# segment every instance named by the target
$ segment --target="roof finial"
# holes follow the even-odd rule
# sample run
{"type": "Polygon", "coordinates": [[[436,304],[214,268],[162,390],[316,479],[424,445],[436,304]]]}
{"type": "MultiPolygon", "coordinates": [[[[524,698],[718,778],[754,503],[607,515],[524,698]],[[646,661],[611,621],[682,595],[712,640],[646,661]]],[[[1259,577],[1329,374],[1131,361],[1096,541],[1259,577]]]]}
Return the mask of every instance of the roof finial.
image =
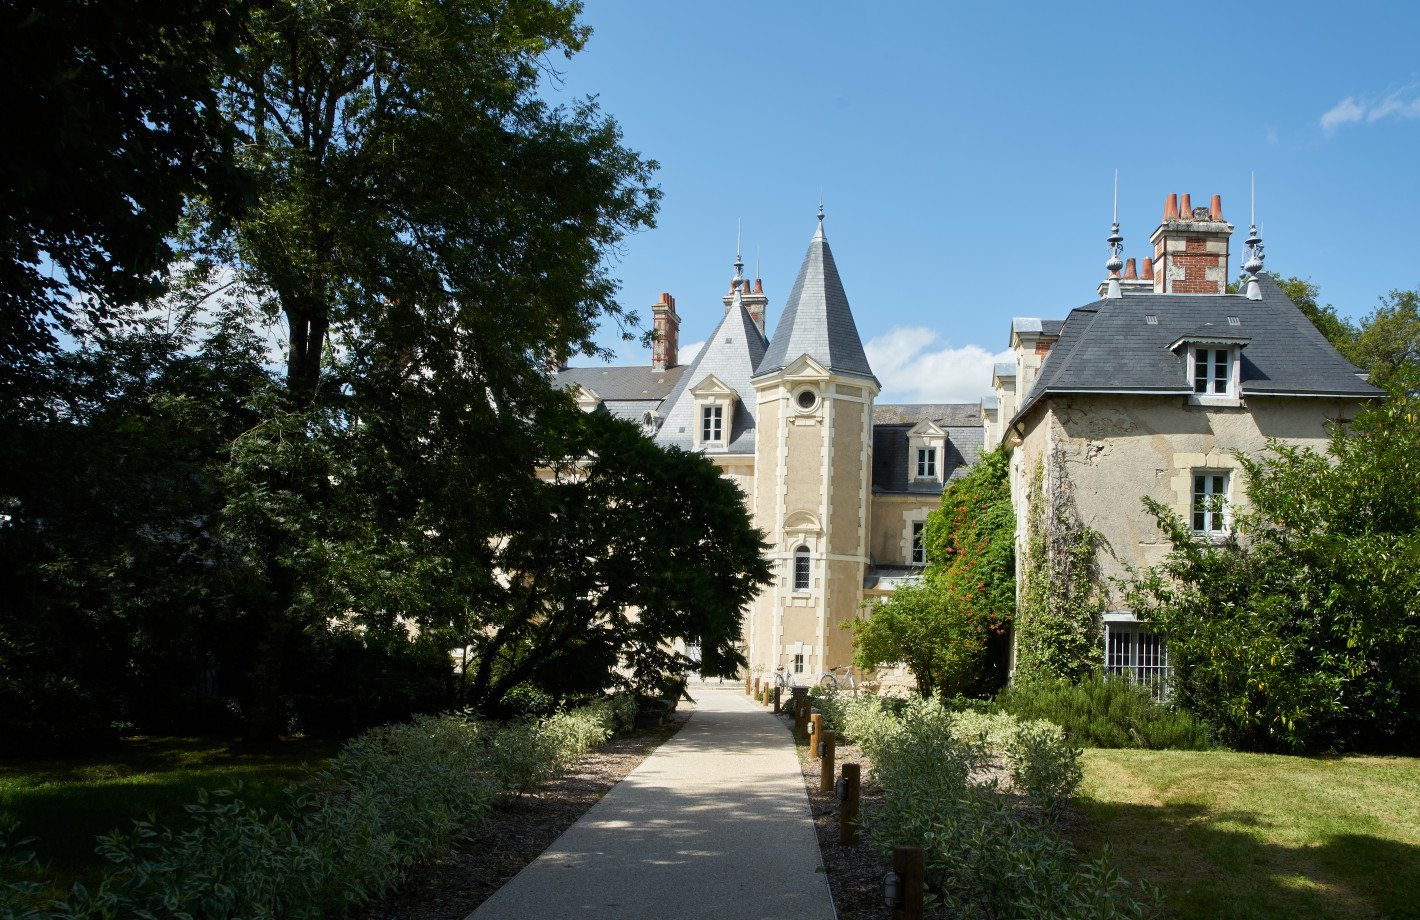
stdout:
{"type": "Polygon", "coordinates": [[[818,219],[821,225],[824,218],[823,195],[823,188],[821,185],[820,196],[820,202],[818,210],[818,219]]]}
{"type": "Polygon", "coordinates": [[[1122,296],[1119,273],[1123,266],[1123,262],[1120,256],[1122,249],[1122,237],[1119,231],[1119,223],[1117,219],[1117,168],[1115,174],[1114,211],[1111,235],[1107,239],[1111,255],[1105,266],[1109,272],[1106,299],[1118,298],[1122,296]]]}
{"type": "Polygon", "coordinates": [[[761,279],[760,268],[760,247],[756,246],[756,267],[755,276],[756,280],[761,279]]]}
{"type": "Polygon", "coordinates": [[[743,266],[741,255],[742,219],[737,219],[737,250],[736,259],[734,263],[735,271],[731,286],[737,288],[744,281],[742,272],[743,266]]]}
{"type": "Polygon", "coordinates": [[[1255,196],[1255,171],[1252,178],[1252,223],[1249,236],[1245,243],[1247,247],[1247,259],[1242,269],[1249,277],[1246,292],[1248,299],[1261,300],[1261,290],[1256,276],[1264,271],[1264,257],[1262,237],[1258,232],[1256,221],[1255,196]]]}

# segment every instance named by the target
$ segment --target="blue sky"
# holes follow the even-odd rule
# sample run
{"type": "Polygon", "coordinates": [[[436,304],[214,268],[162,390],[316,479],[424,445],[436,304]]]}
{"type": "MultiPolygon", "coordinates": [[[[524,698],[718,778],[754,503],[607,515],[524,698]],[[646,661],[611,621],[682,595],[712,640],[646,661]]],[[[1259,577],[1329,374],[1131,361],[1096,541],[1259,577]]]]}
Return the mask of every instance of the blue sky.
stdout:
{"type": "MultiPolygon", "coordinates": [[[[736,221],[743,223],[743,256],[751,275],[758,252],[773,328],[812,234],[821,186],[830,243],[886,401],[972,400],[988,390],[990,356],[1005,349],[1011,316],[1059,317],[1094,298],[1107,256],[1114,170],[1119,169],[1119,213],[1126,257],[1143,258],[1169,192],[1190,193],[1196,206],[1218,193],[1234,231],[1231,274],[1237,276],[1249,219],[1249,175],[1257,173],[1257,219],[1264,226],[1268,269],[1310,278],[1342,315],[1363,315],[1390,289],[1420,287],[1420,59],[1414,54],[1420,18],[1418,4],[888,4],[587,0],[583,20],[596,30],[585,52],[558,63],[566,82],[546,95],[554,103],[593,94],[622,127],[627,145],[662,164],[656,180],[664,194],[657,228],[630,237],[611,272],[623,282],[621,301],[649,322],[649,307],[663,290],[676,296],[684,344],[702,341],[720,318],[735,255],[736,221]]],[[[619,350],[619,363],[647,363],[650,354],[607,330],[603,341],[619,350]]]]}

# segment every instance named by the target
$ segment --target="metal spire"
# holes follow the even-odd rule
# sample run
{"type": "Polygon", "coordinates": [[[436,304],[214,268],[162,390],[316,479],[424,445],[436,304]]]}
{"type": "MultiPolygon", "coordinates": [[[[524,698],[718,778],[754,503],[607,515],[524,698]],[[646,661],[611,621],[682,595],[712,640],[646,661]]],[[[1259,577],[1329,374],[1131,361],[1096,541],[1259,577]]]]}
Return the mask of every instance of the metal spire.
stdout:
{"type": "Polygon", "coordinates": [[[1256,221],[1255,194],[1255,171],[1252,177],[1252,220],[1249,237],[1245,242],[1247,255],[1247,259],[1242,269],[1249,277],[1246,292],[1248,299],[1261,300],[1261,290],[1256,276],[1264,270],[1264,257],[1262,237],[1258,232],[1256,221]]]}
{"type": "Polygon", "coordinates": [[[823,187],[821,186],[820,202],[818,210],[818,219],[821,225],[824,218],[823,195],[823,187]]]}
{"type": "Polygon", "coordinates": [[[736,259],[734,263],[735,271],[732,281],[732,288],[738,288],[744,279],[742,273],[743,265],[741,254],[742,218],[737,221],[737,250],[736,259]]]}
{"type": "Polygon", "coordinates": [[[1122,237],[1119,231],[1120,226],[1117,217],[1117,168],[1115,174],[1114,207],[1112,229],[1111,235],[1107,239],[1110,249],[1111,255],[1105,266],[1109,272],[1106,299],[1118,298],[1122,296],[1119,274],[1124,264],[1120,256],[1122,249],[1122,237]]]}

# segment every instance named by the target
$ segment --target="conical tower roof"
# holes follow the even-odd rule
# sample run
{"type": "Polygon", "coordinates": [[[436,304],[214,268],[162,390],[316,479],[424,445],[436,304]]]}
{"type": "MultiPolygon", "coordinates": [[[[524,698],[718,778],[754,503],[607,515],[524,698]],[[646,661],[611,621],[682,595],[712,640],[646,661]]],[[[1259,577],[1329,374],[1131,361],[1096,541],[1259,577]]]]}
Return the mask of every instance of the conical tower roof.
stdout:
{"type": "Polygon", "coordinates": [[[832,372],[869,378],[878,383],[868,363],[820,218],[820,223],[810,245],[768,348],[756,371],[756,376],[773,373],[787,366],[802,355],[808,355],[832,372]]]}

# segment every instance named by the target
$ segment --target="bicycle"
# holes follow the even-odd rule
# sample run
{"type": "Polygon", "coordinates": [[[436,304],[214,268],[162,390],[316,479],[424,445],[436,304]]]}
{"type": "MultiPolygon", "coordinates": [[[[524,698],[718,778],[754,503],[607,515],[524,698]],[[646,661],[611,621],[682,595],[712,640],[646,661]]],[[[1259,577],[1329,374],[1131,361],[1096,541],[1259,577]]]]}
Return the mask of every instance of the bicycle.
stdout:
{"type": "Polygon", "coordinates": [[[820,687],[826,687],[833,691],[841,690],[845,684],[852,692],[855,698],[858,694],[858,688],[851,667],[846,665],[832,668],[821,675],[818,683],[820,687]],[[840,671],[844,671],[844,678],[842,682],[835,674],[840,671]]]}

